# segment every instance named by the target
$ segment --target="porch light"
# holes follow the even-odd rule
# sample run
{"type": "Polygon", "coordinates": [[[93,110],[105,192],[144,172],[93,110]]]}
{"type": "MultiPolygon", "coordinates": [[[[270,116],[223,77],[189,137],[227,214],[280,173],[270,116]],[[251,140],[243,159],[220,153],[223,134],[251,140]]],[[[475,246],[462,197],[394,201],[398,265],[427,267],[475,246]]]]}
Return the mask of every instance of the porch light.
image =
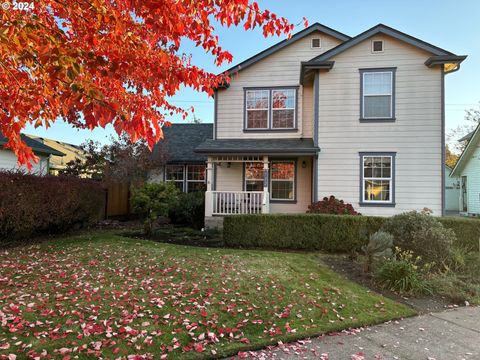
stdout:
{"type": "Polygon", "coordinates": [[[306,168],[307,166],[306,162],[304,159],[302,162],[302,168],[306,168]]]}

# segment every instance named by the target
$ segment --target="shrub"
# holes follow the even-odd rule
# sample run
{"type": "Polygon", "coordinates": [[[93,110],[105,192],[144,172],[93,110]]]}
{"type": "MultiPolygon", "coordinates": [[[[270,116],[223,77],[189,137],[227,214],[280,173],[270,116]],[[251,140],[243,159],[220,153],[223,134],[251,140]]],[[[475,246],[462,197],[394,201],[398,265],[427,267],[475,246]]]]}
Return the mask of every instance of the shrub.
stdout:
{"type": "Polygon", "coordinates": [[[320,201],[311,204],[308,208],[307,213],[333,214],[340,215],[361,215],[354,210],[353,206],[349,203],[345,204],[343,200],[336,199],[332,194],[329,198],[325,197],[320,201]]]}
{"type": "Polygon", "coordinates": [[[144,222],[144,229],[146,234],[149,235],[152,233],[153,223],[157,220],[159,216],[168,216],[168,210],[176,200],[178,190],[172,183],[168,182],[166,183],[147,183],[140,187],[133,189],[131,199],[132,211],[140,217],[144,222]]]}
{"type": "Polygon", "coordinates": [[[35,235],[52,234],[93,224],[103,217],[105,208],[105,192],[100,183],[92,180],[69,177],[46,176],[42,177],[16,172],[0,172],[0,245],[5,245],[12,242],[28,238],[35,235]]]}
{"type": "Polygon", "coordinates": [[[368,241],[370,235],[378,230],[385,220],[380,217],[354,216],[347,215],[343,216],[324,214],[263,214],[261,215],[237,215],[225,217],[223,229],[225,244],[232,247],[246,247],[313,250],[321,250],[331,252],[349,252],[353,250],[360,250],[368,241]]]}
{"type": "Polygon", "coordinates": [[[463,248],[468,251],[480,251],[480,219],[476,218],[447,217],[446,217],[438,219],[446,228],[452,229],[456,235],[456,240],[455,244],[463,248]]]}
{"type": "Polygon", "coordinates": [[[187,225],[196,229],[200,229],[204,227],[205,201],[205,192],[200,192],[184,193],[180,193],[175,201],[168,210],[168,216],[173,224],[187,225]]]}
{"type": "MultiPolygon", "coordinates": [[[[232,247],[252,247],[284,249],[320,250],[336,252],[348,252],[360,250],[362,246],[368,243],[370,235],[378,231],[389,218],[383,217],[361,216],[339,216],[324,214],[263,214],[261,215],[234,215],[225,217],[223,230],[226,244],[232,247]]],[[[478,243],[480,236],[480,220],[476,219],[448,218],[433,218],[445,224],[445,228],[452,227],[458,237],[453,239],[457,245],[464,245],[478,252],[478,243]]]]}
{"type": "Polygon", "coordinates": [[[382,258],[387,258],[392,256],[393,238],[394,237],[390,234],[382,231],[378,231],[371,235],[369,241],[367,245],[362,247],[362,251],[363,251],[366,257],[365,266],[365,272],[370,272],[372,269],[373,263],[375,259],[382,258]]]}
{"type": "Polygon", "coordinates": [[[422,276],[427,274],[430,268],[429,264],[420,265],[421,261],[421,256],[414,257],[413,252],[411,251],[402,251],[398,248],[396,248],[395,256],[391,259],[386,260],[379,268],[376,274],[376,279],[384,288],[401,293],[417,293],[432,292],[428,282],[423,279],[422,276]]]}
{"type": "Polygon", "coordinates": [[[412,250],[416,255],[420,255],[425,261],[430,262],[434,261],[439,265],[443,265],[449,259],[451,246],[457,240],[453,230],[444,228],[441,222],[427,213],[423,212],[410,211],[402,214],[396,215],[388,219],[382,227],[382,230],[387,232],[393,235],[395,245],[405,250],[412,250]]]}

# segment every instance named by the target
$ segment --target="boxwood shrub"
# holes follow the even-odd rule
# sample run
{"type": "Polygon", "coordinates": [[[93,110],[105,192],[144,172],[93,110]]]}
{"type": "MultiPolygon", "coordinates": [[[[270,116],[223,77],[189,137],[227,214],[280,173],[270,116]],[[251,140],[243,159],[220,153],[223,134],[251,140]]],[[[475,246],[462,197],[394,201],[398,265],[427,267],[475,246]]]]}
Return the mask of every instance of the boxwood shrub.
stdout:
{"type": "MultiPolygon", "coordinates": [[[[223,230],[225,245],[231,247],[306,250],[320,250],[328,252],[350,252],[356,250],[360,250],[362,246],[368,243],[369,236],[379,230],[387,218],[383,217],[317,214],[263,214],[261,215],[237,215],[225,217],[223,230]]],[[[445,227],[453,229],[457,236],[457,245],[478,251],[478,243],[480,236],[480,220],[456,218],[439,218],[445,227]]]]}

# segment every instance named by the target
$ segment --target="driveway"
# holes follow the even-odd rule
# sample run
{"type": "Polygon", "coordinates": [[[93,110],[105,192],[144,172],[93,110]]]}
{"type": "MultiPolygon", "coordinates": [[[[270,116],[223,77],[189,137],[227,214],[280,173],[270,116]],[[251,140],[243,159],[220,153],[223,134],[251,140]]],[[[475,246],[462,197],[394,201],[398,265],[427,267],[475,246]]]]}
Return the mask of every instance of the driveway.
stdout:
{"type": "Polygon", "coordinates": [[[356,360],[378,359],[387,360],[393,359],[406,360],[433,360],[480,359],[480,307],[464,307],[383,324],[363,329],[323,336],[290,344],[281,345],[271,349],[240,354],[241,357],[289,359],[356,360]]]}

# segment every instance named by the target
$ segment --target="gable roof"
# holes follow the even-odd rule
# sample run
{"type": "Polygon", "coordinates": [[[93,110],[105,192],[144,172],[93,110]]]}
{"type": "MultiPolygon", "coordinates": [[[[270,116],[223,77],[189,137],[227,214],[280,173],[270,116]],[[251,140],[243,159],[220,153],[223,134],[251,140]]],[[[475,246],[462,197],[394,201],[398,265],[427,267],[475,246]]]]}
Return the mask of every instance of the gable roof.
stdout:
{"type": "Polygon", "coordinates": [[[431,53],[436,56],[456,56],[455,54],[407,34],[383,24],[379,24],[354,37],[316,57],[307,62],[307,64],[314,64],[321,63],[367,39],[379,33],[383,33],[384,34],[402,41],[431,53]]]}
{"type": "MultiPolygon", "coordinates": [[[[35,154],[52,155],[60,156],[64,156],[65,154],[44,144],[43,143],[32,138],[24,134],[21,134],[21,139],[25,142],[27,146],[29,146],[35,154]]],[[[0,149],[8,142],[7,138],[0,134],[0,149]]]]}
{"type": "Polygon", "coordinates": [[[163,127],[164,139],[160,140],[154,147],[153,152],[153,157],[160,157],[165,155],[167,163],[176,163],[180,164],[193,163],[203,163],[207,161],[207,156],[202,154],[195,153],[194,149],[199,145],[208,139],[213,139],[213,124],[209,123],[205,124],[173,124],[169,127],[163,127]]]}
{"type": "Polygon", "coordinates": [[[225,71],[230,75],[236,72],[244,69],[291,44],[317,31],[319,31],[331,36],[339,40],[344,41],[351,39],[351,37],[338,31],[316,22],[308,27],[293,35],[288,39],[286,39],[262,51],[225,71]]]}
{"type": "Polygon", "coordinates": [[[458,142],[462,142],[468,140],[470,140],[475,132],[475,130],[471,132],[464,136],[460,139],[459,138],[458,142]]]}
{"type": "Polygon", "coordinates": [[[480,142],[480,123],[473,133],[467,145],[463,151],[460,157],[456,163],[454,168],[449,176],[459,176],[459,174],[470,158],[470,156],[480,142]]]}

